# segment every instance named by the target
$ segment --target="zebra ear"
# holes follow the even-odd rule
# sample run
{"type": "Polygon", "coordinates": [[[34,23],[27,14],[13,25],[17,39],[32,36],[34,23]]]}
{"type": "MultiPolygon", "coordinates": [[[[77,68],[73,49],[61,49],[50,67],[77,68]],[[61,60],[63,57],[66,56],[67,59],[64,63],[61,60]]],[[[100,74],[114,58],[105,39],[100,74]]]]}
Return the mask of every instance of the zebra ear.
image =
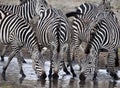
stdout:
{"type": "Polygon", "coordinates": [[[68,47],[68,44],[67,43],[63,45],[61,52],[63,52],[67,51],[68,47]]]}

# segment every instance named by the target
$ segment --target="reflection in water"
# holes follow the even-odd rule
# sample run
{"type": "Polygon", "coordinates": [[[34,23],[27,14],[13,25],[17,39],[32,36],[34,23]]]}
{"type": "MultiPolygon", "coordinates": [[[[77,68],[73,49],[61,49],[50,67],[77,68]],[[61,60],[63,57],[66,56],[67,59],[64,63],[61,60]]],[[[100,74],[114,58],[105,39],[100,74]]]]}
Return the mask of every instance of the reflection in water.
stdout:
{"type": "Polygon", "coordinates": [[[35,88],[40,88],[38,87],[43,88],[120,88],[120,86],[116,86],[116,82],[108,81],[93,81],[89,80],[85,82],[78,82],[80,81],[72,78],[69,80],[58,80],[60,79],[56,80],[42,81],[40,82],[39,80],[39,84],[42,83],[40,84],[42,85],[38,85],[40,86],[35,88]]]}
{"type": "Polygon", "coordinates": [[[46,83],[46,80],[39,80],[38,79],[37,84],[41,84],[41,87],[45,87],[46,83]]]}
{"type": "MultiPolygon", "coordinates": [[[[80,84],[80,88],[116,88],[116,82],[108,81],[109,80],[105,81],[88,81],[82,84],[80,84]]],[[[119,88],[119,87],[118,86],[118,88],[119,88]]]]}
{"type": "Polygon", "coordinates": [[[111,82],[110,80],[109,82],[109,88],[113,88],[116,87],[117,82],[115,81],[111,82]]]}
{"type": "MultiPolygon", "coordinates": [[[[120,88],[120,80],[119,80],[115,82],[110,81],[113,80],[106,75],[109,75],[103,72],[104,71],[100,72],[99,73],[97,79],[99,80],[93,81],[89,80],[89,79],[84,82],[81,82],[78,77],[74,79],[69,76],[63,75],[61,74],[62,77],[60,79],[56,80],[50,79],[52,80],[46,79],[48,80],[43,80],[37,81],[37,79],[33,69],[32,68],[31,63],[32,65],[32,62],[28,60],[26,60],[27,62],[27,64],[23,64],[24,71],[26,75],[26,78],[24,80],[22,79],[23,80],[21,85],[29,86],[27,87],[30,88],[120,88]]],[[[17,60],[13,60],[9,66],[7,70],[6,76],[7,78],[7,82],[10,82],[12,86],[12,83],[14,83],[18,84],[19,78],[20,78],[19,73],[19,69],[18,65],[17,60]]],[[[4,82],[1,77],[0,75],[0,88],[3,88],[4,84],[4,82]]],[[[0,73],[1,75],[3,63],[0,62],[0,73]]],[[[19,87],[17,88],[21,88],[23,87],[19,87]]],[[[77,74],[78,76],[79,74],[79,73],[77,74]]],[[[76,72],[77,73],[77,69],[76,72]]]]}

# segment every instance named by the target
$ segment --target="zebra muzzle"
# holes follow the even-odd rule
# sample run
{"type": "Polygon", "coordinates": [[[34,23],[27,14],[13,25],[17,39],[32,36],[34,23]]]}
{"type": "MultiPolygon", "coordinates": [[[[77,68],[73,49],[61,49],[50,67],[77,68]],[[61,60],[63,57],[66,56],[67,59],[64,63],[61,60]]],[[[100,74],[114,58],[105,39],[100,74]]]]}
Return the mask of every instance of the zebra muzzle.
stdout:
{"type": "Polygon", "coordinates": [[[79,78],[81,81],[85,81],[86,78],[84,72],[82,72],[79,77],[79,78]]]}
{"type": "Polygon", "coordinates": [[[39,76],[37,77],[40,79],[45,79],[47,76],[45,72],[44,72],[39,76]]]}

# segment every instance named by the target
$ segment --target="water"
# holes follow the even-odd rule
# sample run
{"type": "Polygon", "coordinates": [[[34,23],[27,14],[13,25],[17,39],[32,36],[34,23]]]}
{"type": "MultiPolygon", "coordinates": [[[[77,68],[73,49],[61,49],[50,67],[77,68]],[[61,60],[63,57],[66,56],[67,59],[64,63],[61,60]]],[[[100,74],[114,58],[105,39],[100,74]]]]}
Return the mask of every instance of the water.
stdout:
{"type": "MultiPolygon", "coordinates": [[[[17,60],[15,57],[10,64],[8,68],[6,73],[6,77],[7,81],[3,81],[1,75],[0,77],[0,88],[17,88],[15,87],[20,88],[120,88],[120,80],[119,80],[115,82],[113,82],[113,81],[109,75],[106,71],[105,69],[100,69],[98,73],[97,80],[98,81],[93,81],[89,79],[85,80],[87,81],[83,83],[79,80],[78,76],[79,78],[79,65],[75,65],[74,68],[75,71],[78,77],[77,77],[73,79],[72,76],[73,75],[67,75],[61,70],[59,73],[59,79],[57,80],[49,80],[47,77],[45,81],[38,81],[37,77],[33,69],[32,68],[32,60],[30,59],[26,59],[27,63],[25,64],[23,64],[23,68],[24,72],[26,75],[25,79],[21,82],[23,83],[21,85],[19,80],[21,76],[19,73],[19,69],[18,65],[17,60]],[[14,83],[14,87],[13,85],[14,83]]],[[[48,61],[47,61],[45,63],[45,68],[47,75],[49,71],[50,62],[48,61]]],[[[1,74],[3,65],[4,65],[7,60],[7,57],[5,57],[5,62],[0,62],[0,74],[1,74]]],[[[120,71],[118,71],[118,74],[120,78],[120,71]]],[[[69,67],[68,70],[70,70],[69,67]]]]}

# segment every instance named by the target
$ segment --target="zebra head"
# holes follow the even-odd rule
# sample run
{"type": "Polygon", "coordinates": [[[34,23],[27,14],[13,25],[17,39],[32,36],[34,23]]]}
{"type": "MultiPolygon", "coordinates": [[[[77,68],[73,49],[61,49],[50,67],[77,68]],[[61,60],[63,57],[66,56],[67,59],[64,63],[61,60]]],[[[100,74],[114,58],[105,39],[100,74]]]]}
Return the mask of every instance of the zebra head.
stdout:
{"type": "Polygon", "coordinates": [[[101,0],[103,1],[99,4],[98,8],[101,8],[99,10],[103,11],[106,10],[111,10],[111,7],[112,9],[110,2],[112,1],[110,0],[101,0]]]}
{"type": "Polygon", "coordinates": [[[24,4],[25,2],[26,4],[28,0],[20,0],[20,5],[24,4]]]}
{"type": "Polygon", "coordinates": [[[91,34],[92,33],[96,31],[96,28],[95,28],[97,24],[102,22],[103,19],[109,19],[109,18],[115,21],[116,22],[118,22],[118,20],[115,13],[111,10],[105,10],[107,11],[99,12],[98,13],[92,20],[92,21],[89,26],[88,29],[91,30],[91,34]]]}
{"type": "Polygon", "coordinates": [[[90,55],[86,55],[85,58],[82,59],[80,65],[80,77],[79,75],[80,80],[84,81],[86,78],[93,75],[95,70],[95,58],[94,58],[90,55]]]}
{"type": "Polygon", "coordinates": [[[4,11],[0,9],[0,25],[1,23],[1,22],[6,16],[10,14],[11,13],[9,13],[6,11],[4,11]]]}
{"type": "Polygon", "coordinates": [[[86,78],[89,77],[93,77],[94,74],[96,70],[96,65],[97,55],[94,48],[92,47],[88,44],[85,51],[85,56],[83,58],[80,63],[80,77],[79,75],[80,80],[85,81],[86,78]]]}
{"type": "Polygon", "coordinates": [[[45,11],[49,6],[46,0],[36,0],[36,12],[39,16],[40,14],[40,13],[45,11]]]}
{"type": "Polygon", "coordinates": [[[64,60],[64,54],[67,50],[68,48],[68,44],[63,44],[63,46],[61,47],[59,46],[57,47],[55,43],[52,42],[51,45],[51,49],[53,54],[52,55],[52,59],[51,57],[52,62],[52,66],[53,70],[54,73],[58,73],[58,71],[62,69],[64,60]],[[59,47],[60,49],[60,50],[58,53],[57,48],[59,47]]]}
{"type": "Polygon", "coordinates": [[[41,54],[38,50],[34,50],[32,53],[33,65],[33,67],[38,78],[42,78],[45,79],[46,78],[46,74],[44,66],[45,60],[43,56],[43,54],[41,54]]]}

